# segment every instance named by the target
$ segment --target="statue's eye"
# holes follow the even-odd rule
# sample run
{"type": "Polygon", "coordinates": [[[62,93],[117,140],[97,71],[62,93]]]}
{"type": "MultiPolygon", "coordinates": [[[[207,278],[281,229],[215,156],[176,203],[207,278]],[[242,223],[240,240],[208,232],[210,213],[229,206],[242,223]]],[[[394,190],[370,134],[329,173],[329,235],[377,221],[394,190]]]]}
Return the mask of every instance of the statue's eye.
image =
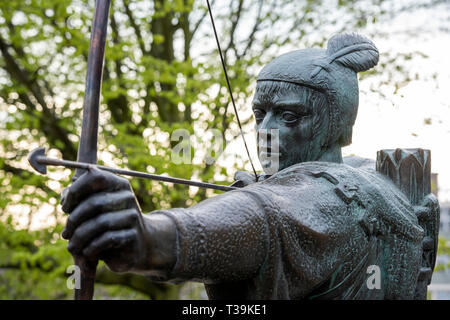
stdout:
{"type": "Polygon", "coordinates": [[[264,119],[266,112],[260,109],[255,109],[253,110],[256,122],[258,123],[262,121],[264,119]]]}
{"type": "Polygon", "coordinates": [[[299,118],[298,115],[293,112],[288,111],[284,111],[281,116],[283,121],[287,123],[292,123],[296,122],[299,118]]]}

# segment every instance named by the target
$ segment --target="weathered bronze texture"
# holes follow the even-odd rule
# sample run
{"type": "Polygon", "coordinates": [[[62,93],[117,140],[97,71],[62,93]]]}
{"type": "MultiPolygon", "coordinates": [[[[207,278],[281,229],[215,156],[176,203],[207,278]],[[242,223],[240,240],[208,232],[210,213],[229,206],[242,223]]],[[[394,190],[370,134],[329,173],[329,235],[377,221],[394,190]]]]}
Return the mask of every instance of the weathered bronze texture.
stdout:
{"type": "Polygon", "coordinates": [[[410,203],[414,206],[414,210],[419,222],[425,233],[422,242],[422,261],[418,276],[418,282],[415,293],[415,299],[425,300],[427,297],[427,287],[430,283],[435,265],[438,244],[439,222],[440,215],[438,202],[435,196],[431,192],[431,155],[430,150],[416,149],[397,149],[379,150],[377,154],[376,170],[389,177],[394,183],[409,199],[410,203]]]}
{"type": "MultiPolygon", "coordinates": [[[[109,11],[111,0],[96,0],[95,10],[91,34],[86,81],[86,87],[84,97],[82,127],[78,152],[77,161],[95,164],[97,161],[97,147],[98,125],[99,108],[103,70],[106,37],[107,33],[108,19],[109,11]]],[[[80,267],[81,277],[81,288],[75,288],[75,300],[91,300],[93,296],[96,267],[98,263],[97,259],[88,260],[84,257],[74,255],[75,264],[80,267]]],[[[74,182],[84,171],[78,169],[73,178],[74,182]]]]}
{"type": "MultiPolygon", "coordinates": [[[[77,161],[96,164],[97,160],[97,148],[98,126],[99,107],[102,81],[104,57],[108,22],[108,17],[111,0],[96,0],[96,6],[91,35],[88,59],[88,63],[86,79],[86,85],[84,97],[82,127],[77,161]]],[[[83,171],[77,171],[76,177],[78,177],[83,171]]]]}

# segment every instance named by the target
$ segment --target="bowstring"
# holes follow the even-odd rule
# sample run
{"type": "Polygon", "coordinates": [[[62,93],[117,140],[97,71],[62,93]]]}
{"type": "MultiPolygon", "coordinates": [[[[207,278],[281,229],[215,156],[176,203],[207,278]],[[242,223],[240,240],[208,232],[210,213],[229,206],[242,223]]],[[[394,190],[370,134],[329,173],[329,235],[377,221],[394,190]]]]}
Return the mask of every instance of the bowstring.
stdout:
{"type": "Polygon", "coordinates": [[[240,119],[238,113],[230,83],[223,55],[219,41],[217,32],[209,0],[206,0],[211,21],[216,41],[219,53],[221,60],[222,66],[226,80],[227,85],[229,93],[231,97],[232,104],[239,128],[241,136],[243,140],[247,155],[251,165],[256,181],[258,181],[258,177],[250,155],[250,154],[243,131],[240,119]]]}

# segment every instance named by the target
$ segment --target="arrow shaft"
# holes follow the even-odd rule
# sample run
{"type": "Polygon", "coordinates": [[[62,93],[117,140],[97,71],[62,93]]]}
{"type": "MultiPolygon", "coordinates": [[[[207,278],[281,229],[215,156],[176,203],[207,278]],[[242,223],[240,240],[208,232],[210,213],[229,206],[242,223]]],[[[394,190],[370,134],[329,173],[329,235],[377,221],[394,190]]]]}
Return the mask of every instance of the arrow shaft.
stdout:
{"type": "Polygon", "coordinates": [[[173,183],[193,186],[224,191],[229,191],[237,189],[236,187],[225,186],[214,184],[178,178],[153,174],[137,171],[128,170],[115,168],[87,163],[56,159],[43,156],[39,156],[35,159],[39,164],[57,166],[61,166],[74,169],[79,169],[86,170],[93,167],[116,174],[135,177],[153,180],[173,183]]]}

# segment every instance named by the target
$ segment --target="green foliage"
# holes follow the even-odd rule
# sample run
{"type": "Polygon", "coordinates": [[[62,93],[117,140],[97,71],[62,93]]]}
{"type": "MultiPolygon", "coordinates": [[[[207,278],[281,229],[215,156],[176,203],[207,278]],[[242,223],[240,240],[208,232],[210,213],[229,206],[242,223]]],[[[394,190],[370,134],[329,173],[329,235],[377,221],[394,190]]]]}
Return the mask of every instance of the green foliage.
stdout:
{"type": "MultiPolygon", "coordinates": [[[[438,255],[446,256],[450,256],[450,239],[442,237],[439,237],[438,248],[438,255]]],[[[435,270],[436,271],[445,270],[449,268],[450,268],[450,263],[446,263],[448,264],[440,264],[436,265],[435,270]]]]}
{"type": "MultiPolygon", "coordinates": [[[[52,228],[47,228],[36,231],[16,230],[12,223],[11,218],[4,223],[0,223],[0,299],[72,299],[74,291],[68,288],[67,281],[69,274],[65,272],[69,266],[73,264],[73,259],[66,249],[67,243],[59,237],[62,230],[62,224],[52,228]]],[[[109,285],[108,277],[111,272],[106,271],[104,265],[100,263],[99,270],[100,277],[96,287],[94,299],[109,299],[113,298],[128,299],[148,299],[152,294],[143,290],[131,289],[123,285],[109,285]]],[[[161,296],[165,291],[161,288],[159,291],[161,296]]]]}
{"type": "MultiPolygon", "coordinates": [[[[80,133],[82,104],[94,0],[10,0],[0,2],[0,298],[47,299],[72,297],[65,285],[65,270],[72,261],[66,250],[66,242],[58,237],[65,220],[58,205],[60,192],[70,183],[70,170],[52,168],[47,176],[36,175],[26,163],[27,153],[35,147],[46,146],[52,155],[75,161],[80,133]]],[[[98,151],[101,164],[157,173],[224,184],[231,182],[233,170],[242,159],[238,154],[228,168],[212,165],[201,159],[192,164],[174,164],[171,160],[172,147],[178,142],[170,141],[170,135],[175,129],[183,128],[189,131],[197,147],[192,149],[192,159],[209,147],[204,135],[208,130],[215,129],[237,138],[237,129],[204,1],[200,0],[114,0],[112,4],[105,60],[98,151]],[[227,177],[222,181],[217,181],[216,177],[227,177]]],[[[336,26],[333,32],[359,30],[372,23],[384,13],[376,5],[395,1],[366,0],[367,6],[355,6],[355,1],[340,1],[334,7],[320,1],[288,1],[239,0],[227,2],[213,1],[213,9],[235,98],[241,111],[247,111],[256,73],[263,64],[285,47],[322,46],[329,33],[327,26],[336,26]]],[[[144,212],[162,208],[192,205],[208,196],[205,191],[135,179],[131,183],[144,212]]],[[[100,297],[164,298],[177,296],[173,287],[150,287],[147,291],[135,285],[136,278],[104,276],[105,286],[99,287],[100,297]]],[[[251,115],[241,119],[245,127],[250,127],[251,115]]]]}
{"type": "Polygon", "coordinates": [[[71,293],[66,286],[66,280],[64,276],[66,268],[73,263],[70,254],[66,251],[66,242],[59,239],[59,234],[61,230],[60,224],[54,228],[43,229],[38,231],[16,230],[11,222],[12,218],[0,225],[0,298],[5,299],[60,299],[67,298],[71,293]]]}

